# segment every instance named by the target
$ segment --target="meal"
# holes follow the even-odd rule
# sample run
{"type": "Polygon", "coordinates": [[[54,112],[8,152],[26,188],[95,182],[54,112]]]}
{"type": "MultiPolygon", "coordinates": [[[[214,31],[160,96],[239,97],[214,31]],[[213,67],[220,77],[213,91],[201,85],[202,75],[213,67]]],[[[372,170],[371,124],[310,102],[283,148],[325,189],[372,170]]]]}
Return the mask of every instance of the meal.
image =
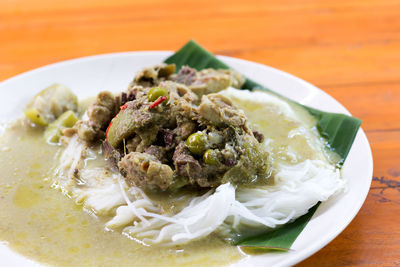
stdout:
{"type": "MultiPolygon", "coordinates": [[[[147,260],[139,255],[151,255],[160,262],[180,264],[179,254],[186,250],[193,254],[185,260],[196,260],[208,248],[203,260],[213,259],[217,265],[241,258],[231,243],[235,238],[249,236],[279,227],[307,213],[311,207],[342,191],[345,186],[338,167],[341,158],[328,148],[327,142],[316,129],[317,120],[301,106],[268,92],[240,90],[245,80],[241,74],[231,69],[208,69],[198,70],[185,66],[176,71],[176,65],[163,63],[141,69],[125,91],[117,93],[105,91],[99,93],[96,98],[80,102],[71,90],[63,85],[55,84],[39,92],[26,107],[25,116],[7,129],[1,140],[2,153],[10,156],[0,163],[3,167],[20,155],[19,147],[23,144],[26,153],[42,155],[31,163],[51,170],[45,180],[53,189],[44,192],[50,196],[60,191],[84,209],[74,210],[75,222],[87,212],[93,225],[91,232],[104,249],[133,247],[138,266],[147,260]],[[223,263],[217,255],[230,255],[223,263]],[[155,254],[170,255],[161,259],[155,254]],[[111,235],[117,241],[109,241],[111,235]]],[[[32,180],[24,184],[24,178],[13,200],[13,205],[26,205],[34,211],[35,205],[26,204],[25,197],[43,204],[50,199],[31,192],[32,180]]],[[[111,264],[134,264],[119,254],[111,264]]],[[[66,265],[60,259],[51,257],[39,259],[58,265],[66,265]]],[[[65,197],[53,202],[68,207],[75,205],[65,197]]],[[[58,236],[51,242],[64,242],[62,237],[58,236]]],[[[84,223],[80,222],[72,225],[79,228],[84,223]]],[[[95,263],[101,262],[101,254],[95,263]]]]}

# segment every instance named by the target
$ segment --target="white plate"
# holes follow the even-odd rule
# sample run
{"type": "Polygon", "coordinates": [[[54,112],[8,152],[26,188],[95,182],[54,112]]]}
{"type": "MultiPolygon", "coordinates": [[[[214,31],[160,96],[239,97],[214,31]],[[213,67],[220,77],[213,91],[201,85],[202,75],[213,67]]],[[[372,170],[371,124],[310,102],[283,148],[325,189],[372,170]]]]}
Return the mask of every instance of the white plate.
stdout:
{"type": "MultiPolygon", "coordinates": [[[[43,88],[57,82],[69,87],[81,98],[94,95],[101,90],[121,91],[125,89],[135,73],[143,67],[161,62],[172,53],[170,52],[128,52],[87,57],[61,62],[36,69],[22,74],[0,83],[0,91],[2,95],[0,102],[0,120],[4,121],[22,115],[22,108],[34,94],[43,88]]],[[[372,177],[372,156],[369,144],[364,132],[360,130],[342,170],[344,178],[348,180],[348,192],[322,204],[318,209],[312,219],[294,243],[290,252],[286,253],[272,253],[248,257],[239,262],[234,266],[286,266],[295,264],[305,259],[326,245],[338,235],[350,223],[361,207],[368,193],[372,177]]],[[[221,60],[255,81],[289,98],[312,107],[331,112],[350,114],[342,105],[330,96],[314,86],[296,77],[273,68],[247,61],[223,56],[218,56],[221,60]]],[[[13,252],[4,245],[0,245],[0,256],[2,263],[8,266],[35,266],[36,264],[13,252]]]]}

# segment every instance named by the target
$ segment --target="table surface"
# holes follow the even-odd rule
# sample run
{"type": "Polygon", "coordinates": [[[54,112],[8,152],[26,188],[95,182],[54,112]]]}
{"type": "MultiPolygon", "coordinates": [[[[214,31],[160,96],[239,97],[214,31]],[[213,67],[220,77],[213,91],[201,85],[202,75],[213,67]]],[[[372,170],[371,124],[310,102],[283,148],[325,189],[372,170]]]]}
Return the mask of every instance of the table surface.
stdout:
{"type": "Polygon", "coordinates": [[[362,128],[365,130],[372,147],[374,162],[373,182],[365,204],[350,225],[334,240],[320,251],[303,262],[298,266],[327,266],[378,265],[389,266],[400,265],[400,1],[380,0],[319,1],[299,0],[243,1],[239,0],[221,1],[152,0],[144,1],[120,0],[61,1],[47,0],[2,0],[0,4],[0,80],[43,65],[77,57],[112,52],[144,50],[176,50],[192,37],[214,53],[246,59],[268,65],[288,72],[315,84],[338,100],[355,116],[363,120],[362,128]]]}

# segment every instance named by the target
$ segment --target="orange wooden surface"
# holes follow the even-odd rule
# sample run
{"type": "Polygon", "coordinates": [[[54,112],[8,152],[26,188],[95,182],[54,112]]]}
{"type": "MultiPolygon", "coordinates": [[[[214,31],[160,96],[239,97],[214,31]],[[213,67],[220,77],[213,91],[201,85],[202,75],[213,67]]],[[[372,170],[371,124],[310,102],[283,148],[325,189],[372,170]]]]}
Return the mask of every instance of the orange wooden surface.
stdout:
{"type": "Polygon", "coordinates": [[[278,68],[298,76],[320,87],[341,102],[356,116],[363,120],[363,127],[371,143],[374,159],[374,178],[370,192],[360,212],[342,234],[320,251],[298,266],[347,266],[364,265],[393,266],[400,265],[400,0],[355,0],[347,1],[325,0],[318,1],[304,0],[270,0],[191,1],[177,0],[164,1],[158,0],[141,1],[125,0],[82,0],[78,1],[62,0],[0,0],[0,80],[46,64],[76,57],[120,51],[145,50],[176,50],[192,37],[215,53],[248,59],[278,68]]]}

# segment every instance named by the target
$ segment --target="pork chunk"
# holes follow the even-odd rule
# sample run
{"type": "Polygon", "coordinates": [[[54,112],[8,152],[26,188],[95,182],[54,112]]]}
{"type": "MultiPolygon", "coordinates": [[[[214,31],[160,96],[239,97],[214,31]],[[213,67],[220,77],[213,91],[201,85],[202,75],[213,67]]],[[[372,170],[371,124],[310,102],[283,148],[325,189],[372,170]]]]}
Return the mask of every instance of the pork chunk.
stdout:
{"type": "Polygon", "coordinates": [[[133,84],[138,85],[146,86],[146,87],[158,85],[161,81],[168,79],[169,76],[175,72],[175,64],[167,64],[163,63],[151,67],[145,68],[135,76],[133,83],[133,84]]]}
{"type": "Polygon", "coordinates": [[[116,108],[115,97],[109,92],[102,92],[98,94],[98,95],[95,103],[88,107],[88,115],[90,124],[95,128],[99,129],[103,129],[107,127],[110,121],[116,113],[116,108]]]}
{"type": "Polygon", "coordinates": [[[205,69],[198,72],[195,70],[188,67],[183,67],[176,77],[179,82],[184,82],[192,91],[200,97],[205,94],[216,93],[220,91],[225,89],[230,86],[237,88],[241,88],[245,81],[244,76],[237,72],[233,70],[229,69],[220,69],[216,70],[212,69],[205,69]]]}
{"type": "Polygon", "coordinates": [[[167,165],[160,162],[155,156],[145,153],[136,152],[132,152],[122,158],[118,165],[122,174],[125,176],[126,180],[130,185],[142,187],[157,187],[163,190],[167,189],[172,182],[173,178],[173,172],[171,168],[167,165]]]}
{"type": "Polygon", "coordinates": [[[73,128],[76,129],[78,135],[80,139],[85,141],[87,142],[91,142],[95,140],[99,134],[99,130],[94,128],[92,125],[90,125],[88,121],[84,121],[80,120],[75,124],[73,128]]]}
{"type": "Polygon", "coordinates": [[[202,177],[202,168],[200,164],[192,155],[186,147],[185,143],[181,142],[176,148],[173,156],[173,160],[175,168],[177,175],[187,178],[191,181],[192,184],[198,179],[202,177]]]}
{"type": "Polygon", "coordinates": [[[208,94],[210,95],[203,96],[198,110],[201,119],[212,124],[216,126],[231,125],[237,127],[243,126],[246,122],[246,117],[242,111],[234,107],[230,99],[222,95],[218,94],[208,94]]]}

